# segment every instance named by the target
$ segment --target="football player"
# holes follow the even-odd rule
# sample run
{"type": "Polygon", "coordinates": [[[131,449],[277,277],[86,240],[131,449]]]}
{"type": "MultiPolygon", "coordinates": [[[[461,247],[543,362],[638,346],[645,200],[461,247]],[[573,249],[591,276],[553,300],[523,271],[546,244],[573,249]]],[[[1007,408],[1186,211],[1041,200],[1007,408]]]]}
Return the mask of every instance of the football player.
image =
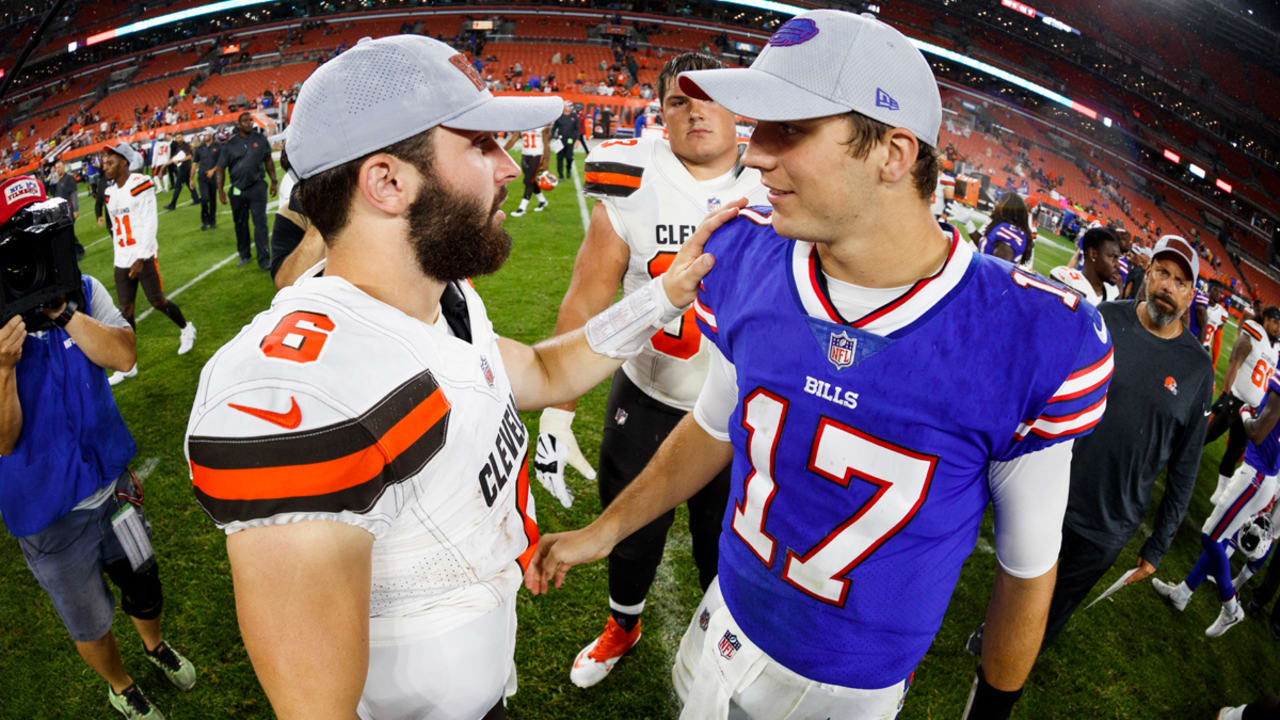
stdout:
{"type": "Polygon", "coordinates": [[[538,183],[538,175],[549,167],[550,124],[543,127],[512,134],[504,148],[509,151],[519,139],[522,143],[522,154],[521,167],[523,175],[524,193],[518,208],[511,213],[514,218],[525,215],[530,198],[536,194],[538,202],[533,211],[542,212],[549,204],[538,183]]]}
{"type": "Polygon", "coordinates": [[[1213,365],[1216,369],[1220,353],[1221,335],[1222,327],[1229,317],[1228,305],[1230,299],[1224,296],[1224,288],[1222,284],[1216,281],[1211,281],[1208,294],[1210,304],[1206,311],[1206,323],[1204,336],[1201,341],[1205,348],[1209,351],[1213,361],[1213,365]]]}
{"type": "MultiPolygon", "coordinates": [[[[129,145],[123,142],[107,148],[103,154],[103,170],[106,181],[106,220],[110,225],[114,254],[114,282],[122,316],[136,329],[134,307],[139,284],[153,307],[167,316],[180,328],[179,354],[185,354],[192,349],[196,336],[196,327],[186,319],[177,304],[165,298],[158,266],[158,213],[155,190],[152,179],[138,172],[142,165],[141,155],[129,145]]],[[[126,372],[115,371],[109,379],[112,386],[137,375],[137,364],[126,372]]],[[[98,217],[98,223],[102,225],[104,218],[98,217]]]]}
{"type": "Polygon", "coordinates": [[[543,127],[560,112],[561,98],[494,98],[462,54],[430,37],[400,35],[361,41],[311,74],[301,88],[286,137],[297,200],[328,246],[324,277],[309,276],[276,294],[273,303],[204,366],[187,431],[186,448],[197,500],[226,535],[239,624],[254,669],[278,718],[504,718],[503,697],[514,692],[515,595],[538,534],[527,476],[527,433],[517,411],[565,402],[598,383],[690,304],[712,258],[697,258],[709,232],[741,207],[731,202],[692,237],[669,271],[589,321],[584,329],[531,347],[497,336],[468,277],[496,272],[510,251],[511,237],[502,229],[505,188],[520,172],[492,134],[500,129],[543,127]],[[379,84],[375,96],[351,90],[379,84]]]}
{"type": "Polygon", "coordinates": [[[1224,391],[1214,403],[1205,441],[1206,445],[1218,439],[1224,432],[1228,433],[1227,445],[1220,461],[1218,482],[1209,502],[1216,504],[1223,489],[1230,480],[1247,447],[1247,434],[1241,420],[1241,410],[1246,406],[1256,408],[1263,402],[1270,380],[1280,359],[1280,308],[1268,306],[1261,313],[1262,322],[1253,319],[1243,320],[1232,351],[1224,379],[1224,391]]]}
{"type": "Polygon", "coordinates": [[[1280,467],[1280,393],[1280,378],[1273,374],[1267,380],[1268,390],[1258,417],[1252,417],[1252,407],[1244,407],[1243,429],[1249,441],[1244,453],[1244,461],[1217,498],[1213,511],[1202,527],[1201,542],[1203,551],[1192,570],[1182,582],[1175,585],[1153,577],[1153,588],[1179,611],[1184,610],[1193,592],[1207,576],[1213,575],[1222,605],[1218,618],[1204,631],[1208,637],[1218,637],[1245,618],[1245,612],[1238,599],[1231,574],[1227,545],[1244,525],[1272,504],[1275,498],[1280,467]]]}
{"type": "MultiPolygon", "coordinates": [[[[679,89],[675,79],[682,71],[722,67],[720,61],[691,51],[666,62],[658,78],[663,118],[671,139],[614,140],[601,144],[586,158],[586,193],[597,200],[555,328],[558,335],[578,328],[612,301],[620,284],[629,293],[662,273],[705,215],[730,200],[746,196],[754,205],[767,202],[758,171],[741,166],[732,113],[713,102],[690,98],[679,89]]],[[[628,361],[613,378],[600,452],[599,494],[605,508],[633,480],[677,422],[691,409],[705,378],[708,349],[691,311],[655,334],[642,354],[628,361]]],[[[640,615],[663,554],[666,536],[675,516],[672,509],[619,543],[609,555],[609,615],[602,633],[579,653],[570,672],[571,680],[581,688],[597,684],[640,637],[640,615]]],[[[568,507],[571,498],[563,476],[566,460],[590,480],[594,475],[571,432],[575,403],[543,410],[535,469],[541,482],[568,507]]],[[[718,538],[728,492],[729,475],[726,469],[688,501],[694,558],[704,591],[716,574],[718,538]]]]}
{"type": "Polygon", "coordinates": [[[1035,660],[1051,595],[1068,489],[1071,441],[1090,431],[1104,413],[1112,365],[1110,337],[1096,310],[1075,294],[973,250],[953,228],[938,225],[929,211],[937,170],[941,101],[926,58],[894,29],[869,17],[824,8],[799,14],[778,28],[750,68],[682,73],[679,86],[688,97],[713,99],[734,113],[759,121],[742,162],[760,170],[773,208],[747,209],[713,236],[705,249],[717,259],[694,304],[701,331],[714,345],[706,381],[691,413],[673,430],[641,475],[587,529],[543,537],[525,581],[535,594],[561,582],[571,566],[604,557],[616,542],[699,490],[732,460],[732,480],[720,543],[719,572],[689,624],[672,674],[686,719],[726,718],[730,707],[749,717],[893,717],[938,628],[988,502],[994,502],[998,567],[988,616],[988,639],[966,717],[1007,717],[1035,660]],[[979,398],[953,380],[955,366],[1001,369],[1008,391],[979,398]],[[1029,360],[1009,375],[1008,347],[1029,360]]]}
{"type": "Polygon", "coordinates": [[[1202,340],[1208,322],[1207,313],[1210,302],[1208,294],[1198,285],[1190,310],[1184,315],[1183,322],[1197,340],[1202,340]]]}
{"type": "Polygon", "coordinates": [[[1081,240],[1083,267],[1080,271],[1066,265],[1052,268],[1050,277],[1075,291],[1092,305],[1119,298],[1119,290],[1113,283],[1117,261],[1121,255],[1121,245],[1113,230],[1104,226],[1097,226],[1086,231],[1081,240]]]}
{"type": "Polygon", "coordinates": [[[981,252],[993,255],[1027,268],[1031,267],[1031,261],[1034,249],[1035,229],[1024,201],[1015,193],[1010,192],[1006,194],[994,208],[988,223],[980,230],[974,233],[977,246],[981,252]]]}

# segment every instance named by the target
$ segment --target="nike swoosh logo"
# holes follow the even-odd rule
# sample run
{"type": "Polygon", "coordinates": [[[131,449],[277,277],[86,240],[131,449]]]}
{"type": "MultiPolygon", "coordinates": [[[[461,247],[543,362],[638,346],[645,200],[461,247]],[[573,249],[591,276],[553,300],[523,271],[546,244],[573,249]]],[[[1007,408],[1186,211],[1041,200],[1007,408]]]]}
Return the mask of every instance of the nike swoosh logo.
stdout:
{"type": "Polygon", "coordinates": [[[1102,344],[1107,342],[1108,336],[1105,324],[1099,319],[1099,324],[1093,325],[1093,329],[1102,344]]]}
{"type": "Polygon", "coordinates": [[[1207,417],[1211,415],[1213,411],[1212,410],[1204,412],[1204,416],[1206,416],[1207,417]]]}
{"type": "Polygon", "coordinates": [[[291,397],[291,407],[289,411],[283,413],[270,411],[264,409],[228,403],[229,407],[266,421],[288,429],[295,429],[301,424],[301,412],[295,398],[291,397]]]}

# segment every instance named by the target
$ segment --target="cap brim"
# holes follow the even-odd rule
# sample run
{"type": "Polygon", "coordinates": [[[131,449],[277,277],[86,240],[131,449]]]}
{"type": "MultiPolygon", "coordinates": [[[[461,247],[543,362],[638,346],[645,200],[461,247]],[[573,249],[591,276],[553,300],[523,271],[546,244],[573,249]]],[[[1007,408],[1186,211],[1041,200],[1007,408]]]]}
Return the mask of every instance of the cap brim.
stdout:
{"type": "Polygon", "coordinates": [[[808,91],[768,73],[750,68],[733,68],[690,71],[679,74],[679,87],[685,94],[696,99],[711,100],[734,113],[750,119],[768,121],[781,121],[802,120],[830,116],[848,112],[851,108],[808,91]]]}
{"type": "Polygon", "coordinates": [[[548,125],[562,114],[564,99],[554,94],[543,97],[502,96],[493,98],[438,124],[454,129],[491,132],[528,130],[548,125]]]}

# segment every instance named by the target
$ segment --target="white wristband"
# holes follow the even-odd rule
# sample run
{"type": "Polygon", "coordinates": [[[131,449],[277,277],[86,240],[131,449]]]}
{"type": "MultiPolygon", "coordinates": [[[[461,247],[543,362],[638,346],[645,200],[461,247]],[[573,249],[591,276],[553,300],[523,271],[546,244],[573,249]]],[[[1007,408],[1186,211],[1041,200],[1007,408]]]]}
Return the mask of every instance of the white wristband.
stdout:
{"type": "Polygon", "coordinates": [[[672,304],[668,298],[659,276],[589,320],[585,328],[587,342],[593,351],[606,356],[619,359],[630,359],[642,351],[654,331],[678,317],[685,310],[672,304]]]}

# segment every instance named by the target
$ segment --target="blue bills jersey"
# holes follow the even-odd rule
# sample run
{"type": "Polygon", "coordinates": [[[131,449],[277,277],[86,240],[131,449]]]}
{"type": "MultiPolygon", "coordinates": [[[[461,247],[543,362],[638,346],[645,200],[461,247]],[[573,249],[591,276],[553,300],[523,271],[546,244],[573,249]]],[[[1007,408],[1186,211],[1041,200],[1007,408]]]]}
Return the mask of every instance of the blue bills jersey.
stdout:
{"type": "Polygon", "coordinates": [[[1210,303],[1208,296],[1203,290],[1196,289],[1191,306],[1187,312],[1188,322],[1188,328],[1194,338],[1199,341],[1204,328],[1200,326],[1199,318],[1196,311],[1198,307],[1207,311],[1210,303]]]}
{"type": "MultiPolygon", "coordinates": [[[[1280,422],[1278,422],[1264,440],[1260,444],[1248,443],[1244,455],[1244,461],[1264,475],[1273,475],[1280,472],[1280,422]]],[[[1273,373],[1268,381],[1266,393],[1262,402],[1257,411],[1257,416],[1261,415],[1268,402],[1272,402],[1280,391],[1280,376],[1273,373]]]]}
{"type": "Polygon", "coordinates": [[[843,319],[829,299],[815,246],[777,236],[765,208],[750,208],[713,235],[707,246],[717,265],[704,279],[694,308],[703,332],[736,368],[738,400],[728,424],[733,451],[732,482],[720,543],[719,578],[725,602],[747,636],[781,664],[813,680],[864,689],[887,687],[906,678],[922,658],[940,625],[962,565],[975,545],[981,517],[990,498],[987,466],[1083,436],[1101,419],[1113,364],[1109,334],[1097,311],[1074,294],[994,257],[974,253],[952,228],[943,226],[952,245],[945,265],[895,300],[861,318],[843,319]],[[1000,377],[999,386],[974,387],[971,378],[1000,377]]]}
{"type": "Polygon", "coordinates": [[[996,243],[1001,242],[1008,244],[1013,253],[1013,262],[1018,263],[1023,262],[1027,244],[1026,232],[1008,223],[998,223],[990,228],[983,236],[981,251],[985,254],[994,254],[996,243]]]}

